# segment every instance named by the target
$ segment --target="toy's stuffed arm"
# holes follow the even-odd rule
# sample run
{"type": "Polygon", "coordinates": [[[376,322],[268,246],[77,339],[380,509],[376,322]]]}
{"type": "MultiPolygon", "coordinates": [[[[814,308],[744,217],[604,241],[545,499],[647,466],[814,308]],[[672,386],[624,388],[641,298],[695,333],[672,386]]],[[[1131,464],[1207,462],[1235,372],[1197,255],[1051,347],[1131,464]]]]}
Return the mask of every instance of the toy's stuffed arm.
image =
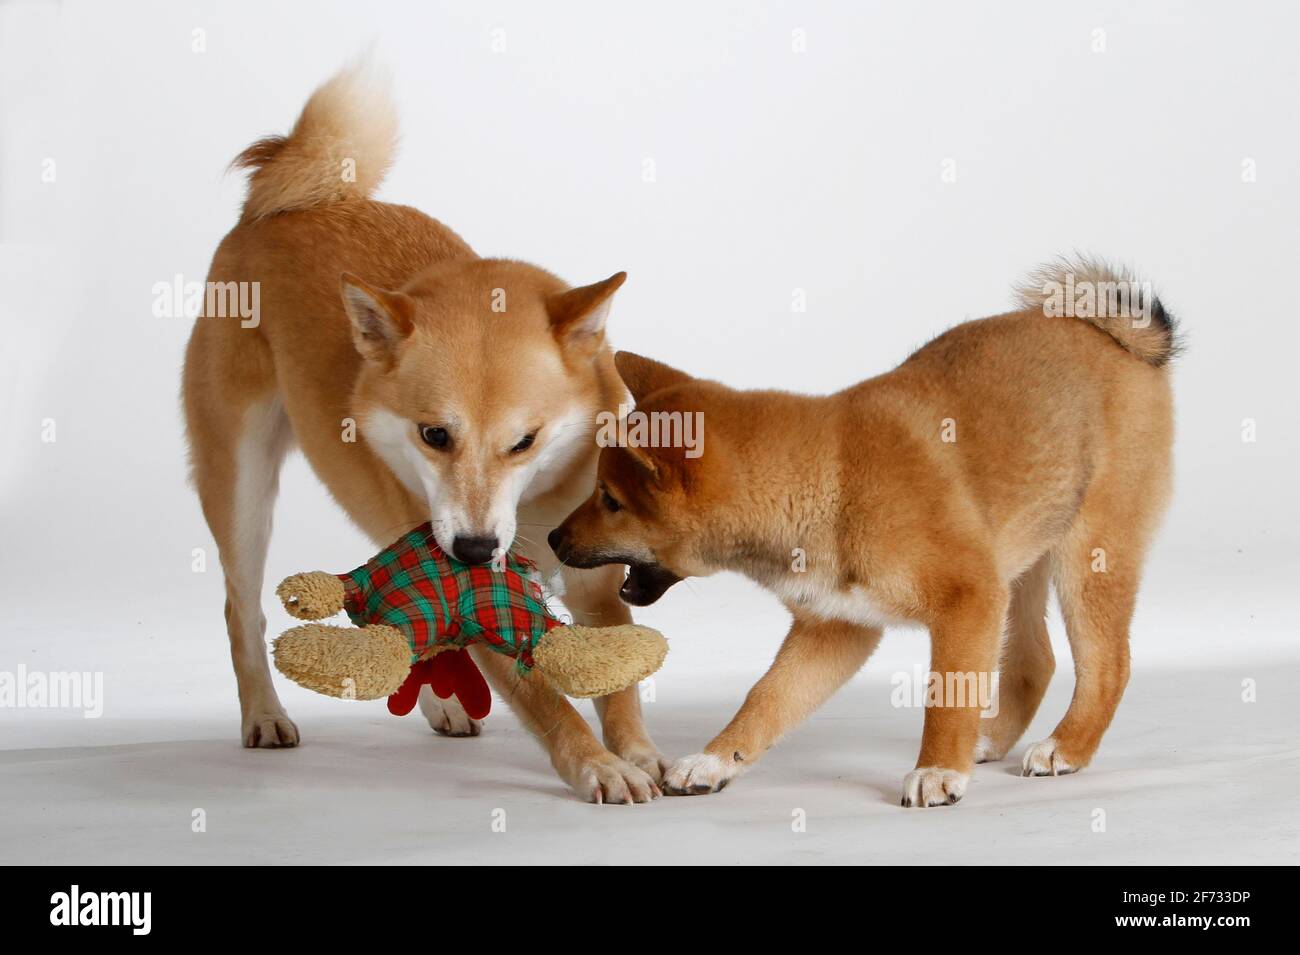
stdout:
{"type": "Polygon", "coordinates": [[[571,625],[553,628],[539,640],[533,651],[535,666],[557,690],[571,697],[592,697],[605,696],[634,685],[660,668],[667,653],[667,642],[660,632],[647,627],[627,624],[598,628],[571,625]]]}
{"type": "Polygon", "coordinates": [[[333,616],[344,608],[345,588],[343,581],[337,576],[324,572],[317,571],[293,575],[283,580],[275,591],[289,614],[299,619],[316,620],[333,616]]]}

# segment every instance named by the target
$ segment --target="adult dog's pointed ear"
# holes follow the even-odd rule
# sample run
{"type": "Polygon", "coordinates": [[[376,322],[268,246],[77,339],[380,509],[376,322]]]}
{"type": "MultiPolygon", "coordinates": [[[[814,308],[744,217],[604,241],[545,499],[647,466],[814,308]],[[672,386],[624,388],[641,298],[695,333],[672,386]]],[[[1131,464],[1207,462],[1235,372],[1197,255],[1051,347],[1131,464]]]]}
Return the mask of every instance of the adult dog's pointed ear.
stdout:
{"type": "Polygon", "coordinates": [[[553,333],[562,346],[582,354],[594,354],[604,341],[604,329],[614,294],[627,278],[626,272],[620,272],[602,281],[591,285],[575,288],[550,296],[546,303],[553,333]]]}
{"type": "Polygon", "coordinates": [[[351,322],[353,341],[358,352],[366,359],[390,367],[397,348],[412,332],[415,304],[410,297],[400,292],[394,292],[370,286],[354,275],[344,272],[341,277],[341,291],[345,309],[351,322]]]}
{"type": "Polygon", "coordinates": [[[615,364],[621,378],[636,402],[640,403],[644,396],[663,388],[693,380],[692,376],[660,362],[626,351],[620,351],[615,354],[615,364]]]}

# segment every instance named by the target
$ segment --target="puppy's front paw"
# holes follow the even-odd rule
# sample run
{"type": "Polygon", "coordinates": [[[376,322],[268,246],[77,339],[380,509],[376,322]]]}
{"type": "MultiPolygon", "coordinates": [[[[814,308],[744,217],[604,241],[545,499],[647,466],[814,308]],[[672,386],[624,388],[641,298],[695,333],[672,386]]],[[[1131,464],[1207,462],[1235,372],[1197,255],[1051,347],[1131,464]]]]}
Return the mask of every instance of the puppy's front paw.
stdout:
{"type": "Polygon", "coordinates": [[[649,802],[662,794],[655,782],[647,772],[608,752],[604,752],[583,762],[579,767],[572,784],[575,791],[589,802],[600,804],[630,804],[649,802]]]}
{"type": "Polygon", "coordinates": [[[672,795],[695,795],[719,792],[738,774],[738,764],[707,753],[698,753],[676,760],[668,769],[663,778],[664,791],[672,795]]]}
{"type": "Polygon", "coordinates": [[[1030,746],[1027,750],[1023,759],[1022,768],[1022,776],[1056,776],[1070,774],[1083,767],[1075,765],[1074,761],[1064,755],[1056,739],[1049,737],[1030,746]]]}
{"type": "Polygon", "coordinates": [[[963,797],[969,778],[967,774],[940,767],[927,767],[914,770],[904,778],[901,805],[905,807],[929,807],[955,804],[963,797]]]}

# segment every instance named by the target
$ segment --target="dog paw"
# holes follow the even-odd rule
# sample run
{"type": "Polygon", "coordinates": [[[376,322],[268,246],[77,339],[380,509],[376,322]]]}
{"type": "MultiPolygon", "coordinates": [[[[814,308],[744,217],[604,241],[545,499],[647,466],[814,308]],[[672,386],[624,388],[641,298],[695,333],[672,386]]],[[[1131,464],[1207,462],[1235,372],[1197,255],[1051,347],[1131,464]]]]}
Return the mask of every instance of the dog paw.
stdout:
{"type": "Polygon", "coordinates": [[[1001,761],[1006,755],[1006,747],[999,746],[989,736],[979,736],[974,752],[974,762],[978,764],[989,762],[1001,761]]]}
{"type": "Polygon", "coordinates": [[[1022,766],[1022,776],[1053,776],[1066,775],[1074,772],[1081,767],[1075,765],[1063,755],[1056,740],[1050,737],[1030,746],[1024,756],[1022,766]]]}
{"type": "Polygon", "coordinates": [[[435,733],[445,736],[458,738],[479,736],[482,728],[482,721],[470,718],[457,699],[453,696],[445,700],[438,697],[429,686],[425,685],[419,690],[418,703],[420,710],[435,733]]]}
{"type": "Polygon", "coordinates": [[[572,784],[575,791],[589,802],[600,804],[621,804],[626,805],[649,802],[662,794],[654,779],[644,770],[608,752],[604,752],[581,763],[572,784]]]}
{"type": "Polygon", "coordinates": [[[295,723],[281,710],[277,712],[258,712],[249,715],[242,720],[242,739],[244,748],[294,748],[300,743],[300,735],[295,723]]]}
{"type": "Polygon", "coordinates": [[[661,782],[672,762],[652,747],[630,747],[613,750],[619,757],[647,773],[657,784],[661,782]]]}
{"type": "Polygon", "coordinates": [[[735,763],[730,763],[717,756],[706,753],[697,753],[677,760],[669,766],[663,777],[664,790],[671,795],[698,795],[719,792],[738,774],[735,763]]]}
{"type": "Polygon", "coordinates": [[[904,778],[901,805],[905,807],[930,807],[956,804],[964,795],[969,775],[940,767],[926,767],[914,770],[904,778]]]}

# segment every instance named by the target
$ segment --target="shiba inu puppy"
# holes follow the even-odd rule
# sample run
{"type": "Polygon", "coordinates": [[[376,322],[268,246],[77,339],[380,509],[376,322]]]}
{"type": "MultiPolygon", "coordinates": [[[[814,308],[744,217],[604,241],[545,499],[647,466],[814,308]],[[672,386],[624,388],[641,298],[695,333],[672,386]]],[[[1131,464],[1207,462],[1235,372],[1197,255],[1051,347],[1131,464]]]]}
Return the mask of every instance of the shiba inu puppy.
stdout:
{"type": "Polygon", "coordinates": [[[1152,293],[1103,267],[1083,262],[1050,267],[1033,276],[1017,312],[958,325],[923,347],[894,370],[827,397],[731,389],[633,354],[618,353],[615,363],[644,416],[703,416],[702,453],[692,456],[675,446],[610,446],[601,451],[596,492],[548,537],[567,566],[629,565],[621,596],[634,605],[650,604],[678,579],[727,569],[742,572],[779,596],[794,616],[790,631],[768,673],[755,685],[733,720],[699,753],[674,762],[663,781],[673,794],[716,793],[860,669],[890,623],[924,624],[932,638],[931,670],[946,687],[953,676],[999,674],[996,703],[939,693],[927,701],[919,759],[902,784],[904,806],[955,804],[965,793],[974,761],[1002,760],[1032,719],[1055,667],[1044,620],[1049,584],[1058,594],[1075,663],[1076,685],[1072,704],[1052,734],[1025,752],[1022,773],[1039,777],[1073,772],[1089,764],[1115,712],[1129,676],[1129,627],[1147,547],[1170,492],[1173,425],[1169,362],[1176,349],[1173,321],[1152,293]]]}
{"type": "MultiPolygon", "coordinates": [[[[429,519],[440,547],[466,562],[481,563],[516,542],[549,573],[556,560],[538,540],[589,494],[594,481],[596,416],[626,398],[603,333],[612,297],[625,275],[574,289],[543,269],[516,261],[480,258],[452,230],[414,209],[370,200],[391,161],[397,129],[392,105],[364,67],[344,71],[313,94],[291,134],[254,143],[235,162],[252,172],[242,218],[216,250],[208,289],[257,283],[259,316],[230,319],[209,304],[195,325],[186,356],[182,390],[195,486],[219,550],[226,583],[226,620],[238,682],[245,747],[297,746],[300,734],[277,698],[267,661],[261,591],[280,465],[290,446],[297,445],[345,512],[379,547],[429,519]]],[[[597,701],[607,751],[572,705],[536,677],[519,682],[505,656],[476,653],[480,666],[545,745],[558,772],[582,797],[601,802],[642,802],[656,796],[663,763],[643,726],[636,688],[597,701]]],[[[617,595],[621,573],[564,570],[566,602],[578,622],[605,625],[631,619],[617,595]]],[[[453,700],[444,703],[427,691],[420,704],[434,728],[450,735],[476,735],[478,727],[453,700]]]]}

